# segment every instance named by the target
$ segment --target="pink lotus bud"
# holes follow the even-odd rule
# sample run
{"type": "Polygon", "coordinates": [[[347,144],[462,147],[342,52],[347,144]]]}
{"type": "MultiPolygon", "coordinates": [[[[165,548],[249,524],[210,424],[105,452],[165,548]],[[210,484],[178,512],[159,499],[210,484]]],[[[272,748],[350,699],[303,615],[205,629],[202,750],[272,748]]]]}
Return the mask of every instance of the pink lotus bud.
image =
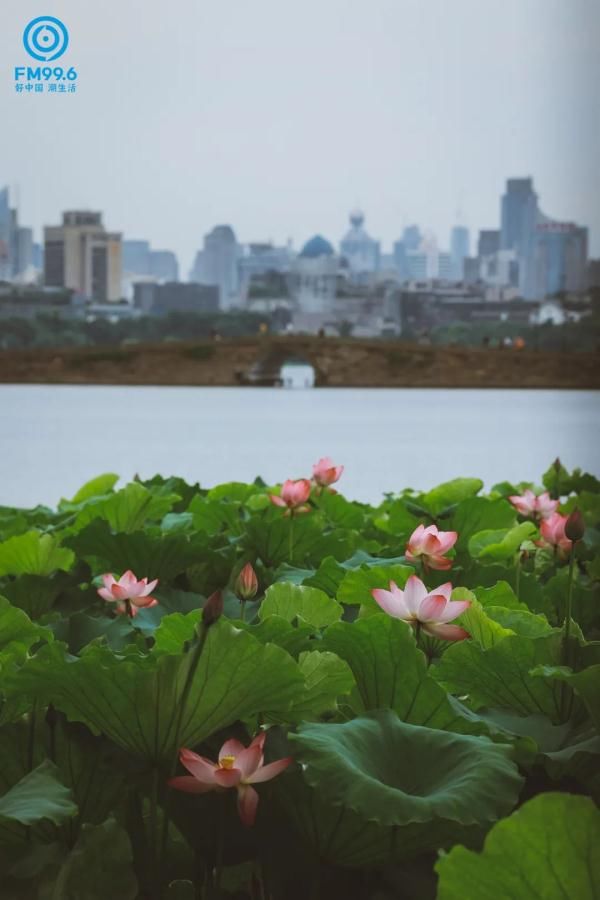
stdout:
{"type": "Polygon", "coordinates": [[[210,627],[212,625],[219,619],[223,612],[223,601],[222,592],[219,590],[213,593],[207,600],[204,606],[202,616],[202,622],[206,628],[210,627]]]}
{"type": "Polygon", "coordinates": [[[313,465],[313,478],[316,484],[322,487],[327,487],[339,480],[344,470],[344,466],[336,466],[329,457],[319,459],[318,463],[313,465]]]}
{"type": "Polygon", "coordinates": [[[258,579],[256,573],[249,561],[242,569],[237,577],[235,584],[235,592],[240,600],[245,601],[254,598],[258,590],[258,579]]]}
{"type": "Polygon", "coordinates": [[[295,480],[287,479],[282,486],[280,496],[274,495],[269,495],[271,502],[275,505],[282,507],[286,507],[288,511],[297,512],[308,512],[310,507],[304,505],[310,496],[311,488],[311,482],[307,479],[301,479],[295,480]]]}
{"type": "Polygon", "coordinates": [[[585,522],[580,510],[576,507],[567,518],[564,528],[565,534],[568,539],[575,542],[582,540],[585,532],[585,522]]]}

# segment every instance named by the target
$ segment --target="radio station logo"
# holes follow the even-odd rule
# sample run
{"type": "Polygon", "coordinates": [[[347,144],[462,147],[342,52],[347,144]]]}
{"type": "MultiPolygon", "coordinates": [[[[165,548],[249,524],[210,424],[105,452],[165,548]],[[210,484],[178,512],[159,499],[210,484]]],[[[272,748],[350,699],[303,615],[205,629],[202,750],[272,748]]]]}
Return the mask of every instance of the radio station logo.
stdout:
{"type": "Polygon", "coordinates": [[[47,65],[61,58],[69,48],[70,38],[68,29],[60,19],[52,16],[40,16],[31,20],[24,29],[22,41],[26,52],[33,59],[46,65],[30,66],[23,65],[14,67],[15,92],[19,94],[41,94],[45,93],[64,94],[75,94],[77,86],[78,73],[74,66],[56,65],[47,65]]]}

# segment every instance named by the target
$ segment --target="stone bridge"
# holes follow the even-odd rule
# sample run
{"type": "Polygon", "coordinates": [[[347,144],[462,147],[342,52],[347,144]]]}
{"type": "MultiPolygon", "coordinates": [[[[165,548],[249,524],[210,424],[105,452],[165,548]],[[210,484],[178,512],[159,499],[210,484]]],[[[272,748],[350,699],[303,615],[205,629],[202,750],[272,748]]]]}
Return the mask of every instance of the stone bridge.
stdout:
{"type": "Polygon", "coordinates": [[[317,387],[547,387],[600,388],[599,353],[567,353],[527,350],[425,346],[393,340],[338,338],[310,336],[261,337],[189,342],[167,342],[152,345],[136,344],[121,347],[15,350],[0,352],[0,382],[191,385],[267,385],[276,383],[282,365],[287,361],[301,361],[314,366],[317,387]]]}

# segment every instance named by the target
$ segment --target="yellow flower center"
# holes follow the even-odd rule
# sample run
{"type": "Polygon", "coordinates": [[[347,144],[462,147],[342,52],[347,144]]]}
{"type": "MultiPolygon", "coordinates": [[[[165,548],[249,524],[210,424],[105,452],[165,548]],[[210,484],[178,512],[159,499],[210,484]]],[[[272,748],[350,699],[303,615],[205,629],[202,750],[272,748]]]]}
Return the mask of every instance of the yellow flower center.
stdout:
{"type": "Polygon", "coordinates": [[[219,759],[219,764],[221,768],[226,769],[230,769],[233,767],[235,760],[235,756],[231,755],[227,755],[229,756],[224,756],[219,759]]]}

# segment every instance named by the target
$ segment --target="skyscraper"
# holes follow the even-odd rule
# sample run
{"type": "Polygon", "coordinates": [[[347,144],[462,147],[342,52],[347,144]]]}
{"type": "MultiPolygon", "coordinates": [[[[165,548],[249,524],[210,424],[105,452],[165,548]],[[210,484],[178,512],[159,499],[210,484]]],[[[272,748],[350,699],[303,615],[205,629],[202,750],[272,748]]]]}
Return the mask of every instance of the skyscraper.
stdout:
{"type": "Polygon", "coordinates": [[[228,225],[217,225],[205,236],[203,249],[197,253],[189,280],[208,285],[217,285],[219,289],[219,303],[221,309],[228,309],[235,305],[238,298],[239,288],[237,264],[241,251],[232,228],[228,225]]]}
{"type": "Polygon", "coordinates": [[[501,200],[501,237],[500,242],[502,250],[515,250],[519,267],[519,290],[523,298],[532,299],[535,293],[534,249],[535,245],[535,231],[538,220],[538,199],[533,187],[533,178],[513,178],[507,180],[506,191],[501,200]]]}
{"type": "Polygon", "coordinates": [[[468,227],[457,225],[451,229],[450,244],[451,270],[451,277],[457,281],[462,281],[464,276],[464,261],[470,254],[470,239],[468,227]]]}
{"type": "Polygon", "coordinates": [[[88,298],[99,301],[117,301],[121,296],[122,256],[121,251],[121,234],[107,232],[102,223],[101,213],[85,211],[68,211],[63,213],[63,223],[59,226],[47,226],[44,230],[44,279],[46,286],[71,288],[88,298]]]}
{"type": "Polygon", "coordinates": [[[584,290],[587,285],[587,249],[588,237],[587,228],[580,227],[573,223],[553,221],[544,216],[536,228],[534,257],[535,299],[541,299],[561,292],[578,291],[584,290]]]}
{"type": "Polygon", "coordinates": [[[0,281],[4,280],[9,281],[12,276],[12,256],[11,252],[12,238],[12,216],[10,207],[8,186],[0,190],[0,281]]]}
{"type": "Polygon", "coordinates": [[[340,242],[341,255],[347,259],[351,276],[358,276],[364,273],[371,273],[379,270],[380,256],[380,243],[369,236],[364,227],[365,215],[359,210],[353,210],[349,217],[351,227],[340,242]]]}

